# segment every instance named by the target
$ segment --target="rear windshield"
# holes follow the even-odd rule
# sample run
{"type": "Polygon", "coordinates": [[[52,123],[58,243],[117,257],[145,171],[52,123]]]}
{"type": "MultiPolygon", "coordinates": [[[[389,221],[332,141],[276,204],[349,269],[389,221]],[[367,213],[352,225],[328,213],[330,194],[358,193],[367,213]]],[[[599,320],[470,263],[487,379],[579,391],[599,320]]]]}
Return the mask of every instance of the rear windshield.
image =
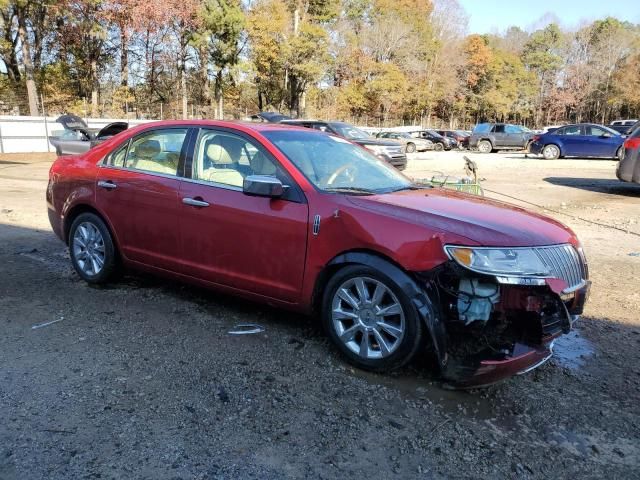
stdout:
{"type": "Polygon", "coordinates": [[[487,123],[484,123],[476,125],[473,131],[474,134],[481,133],[487,133],[491,130],[492,126],[492,125],[487,123]]]}

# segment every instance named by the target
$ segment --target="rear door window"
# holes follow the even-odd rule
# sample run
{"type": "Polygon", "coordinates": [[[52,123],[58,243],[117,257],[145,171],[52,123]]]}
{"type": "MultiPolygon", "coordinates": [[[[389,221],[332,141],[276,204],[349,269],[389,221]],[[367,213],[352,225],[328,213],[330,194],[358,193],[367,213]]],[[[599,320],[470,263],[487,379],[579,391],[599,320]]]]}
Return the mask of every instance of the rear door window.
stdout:
{"type": "Polygon", "coordinates": [[[555,134],[558,135],[563,135],[567,136],[574,135],[572,136],[578,135],[582,135],[582,130],[581,126],[577,125],[573,125],[575,126],[568,126],[558,130],[555,134]]]}
{"type": "Polygon", "coordinates": [[[181,152],[188,129],[186,128],[178,128],[172,129],[155,130],[144,133],[133,139],[130,144],[125,161],[125,168],[139,170],[151,173],[157,173],[176,176],[181,152]]]}

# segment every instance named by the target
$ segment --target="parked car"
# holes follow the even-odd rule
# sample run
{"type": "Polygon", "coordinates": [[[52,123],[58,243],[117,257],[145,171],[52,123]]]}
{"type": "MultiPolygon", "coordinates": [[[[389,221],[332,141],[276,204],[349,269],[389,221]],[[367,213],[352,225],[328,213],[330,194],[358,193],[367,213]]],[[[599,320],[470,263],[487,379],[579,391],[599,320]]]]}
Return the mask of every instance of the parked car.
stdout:
{"type": "Polygon", "coordinates": [[[457,148],[468,148],[470,135],[463,131],[457,130],[436,130],[437,133],[444,137],[453,139],[457,144],[457,148]]]}
{"type": "Polygon", "coordinates": [[[421,138],[429,140],[434,143],[434,150],[438,151],[449,150],[457,147],[457,142],[450,138],[444,137],[438,133],[432,130],[421,130],[409,133],[416,138],[421,138]]]}
{"type": "Polygon", "coordinates": [[[282,125],[202,121],[165,121],[133,127],[79,156],[58,158],[51,167],[46,197],[49,218],[55,234],[69,245],[71,262],[78,275],[89,284],[107,283],[123,267],[140,269],[299,312],[318,315],[335,346],[354,366],[375,371],[389,371],[408,363],[423,345],[429,345],[439,372],[447,382],[460,386],[485,385],[531,369],[550,358],[553,340],[569,330],[584,306],[589,286],[586,263],[579,240],[569,228],[550,218],[496,201],[449,190],[419,186],[368,151],[332,134],[282,125]]]}
{"type": "Polygon", "coordinates": [[[259,112],[250,116],[250,120],[255,122],[278,123],[283,120],[291,119],[292,117],[276,112],[259,112]]]}
{"type": "Polygon", "coordinates": [[[61,135],[50,137],[49,141],[55,149],[57,156],[63,155],[84,153],[96,145],[127,129],[129,125],[125,122],[114,122],[107,125],[100,130],[90,129],[82,118],[74,115],[67,114],[59,117],[56,122],[61,124],[65,128],[61,135]]]}
{"type": "Polygon", "coordinates": [[[469,148],[477,148],[480,153],[490,153],[496,150],[514,149],[521,150],[525,150],[534,134],[524,126],[500,123],[480,123],[474,128],[469,140],[469,148]]]}
{"type": "Polygon", "coordinates": [[[616,173],[618,179],[625,182],[640,183],[640,125],[638,125],[630,134],[626,139],[623,145],[623,149],[622,158],[617,166],[616,173]]]}
{"type": "Polygon", "coordinates": [[[377,134],[377,138],[385,138],[393,140],[403,144],[406,153],[412,153],[418,151],[434,150],[434,144],[431,140],[412,137],[408,132],[381,132],[377,134]]]}
{"type": "Polygon", "coordinates": [[[562,157],[577,157],[622,158],[622,146],[624,139],[621,135],[605,126],[593,124],[575,124],[565,126],[541,135],[534,135],[530,147],[530,152],[534,154],[541,154],[547,159],[556,159],[562,157]]]}
{"type": "Polygon", "coordinates": [[[610,129],[614,130],[622,135],[627,135],[631,133],[635,128],[639,121],[638,119],[628,119],[624,120],[617,120],[612,122],[609,126],[610,129]]]}
{"type": "Polygon", "coordinates": [[[362,146],[371,151],[380,158],[388,162],[399,170],[405,170],[407,163],[407,158],[402,144],[393,140],[389,140],[375,139],[364,131],[350,124],[344,122],[313,120],[285,120],[280,123],[288,125],[294,125],[309,128],[334,134],[362,146]]]}

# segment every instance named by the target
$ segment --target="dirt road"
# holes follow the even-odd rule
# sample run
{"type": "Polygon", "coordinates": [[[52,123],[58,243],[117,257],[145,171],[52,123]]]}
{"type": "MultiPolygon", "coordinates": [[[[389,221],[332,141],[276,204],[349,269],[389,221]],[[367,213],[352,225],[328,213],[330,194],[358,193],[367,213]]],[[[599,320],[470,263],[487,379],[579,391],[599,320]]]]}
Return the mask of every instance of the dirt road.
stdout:
{"type": "MultiPolygon", "coordinates": [[[[614,162],[579,160],[540,161],[513,154],[475,155],[486,189],[534,203],[575,230],[585,245],[593,283],[591,300],[575,331],[558,343],[555,358],[536,371],[480,391],[450,392],[433,381],[422,358],[395,375],[371,375],[353,369],[340,359],[313,320],[176,283],[133,274],[106,288],[90,288],[72,272],[65,247],[49,230],[44,201],[47,173],[52,157],[40,155],[0,155],[0,479],[133,478],[165,479],[396,478],[640,478],[640,294],[637,287],[640,270],[640,187],[617,183],[614,162]],[[264,334],[229,336],[234,325],[248,322],[265,326],[264,334]]],[[[462,153],[446,152],[415,155],[407,173],[425,178],[435,171],[462,172],[462,153]]],[[[518,202],[487,191],[497,198],[518,202]]]]}

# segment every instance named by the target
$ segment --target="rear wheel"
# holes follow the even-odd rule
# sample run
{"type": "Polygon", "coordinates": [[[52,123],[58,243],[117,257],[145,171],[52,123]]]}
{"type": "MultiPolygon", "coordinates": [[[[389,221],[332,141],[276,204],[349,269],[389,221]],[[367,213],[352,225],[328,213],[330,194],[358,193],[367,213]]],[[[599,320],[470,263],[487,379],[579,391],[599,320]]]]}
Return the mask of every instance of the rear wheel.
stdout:
{"type": "Polygon", "coordinates": [[[560,154],[560,150],[556,145],[550,144],[544,147],[542,151],[543,157],[548,160],[557,159],[559,158],[560,154]]]}
{"type": "Polygon", "coordinates": [[[434,149],[436,151],[443,151],[444,149],[444,145],[442,143],[438,142],[436,144],[435,142],[434,149]]]}
{"type": "Polygon", "coordinates": [[[487,140],[481,140],[478,144],[478,151],[481,153],[491,153],[491,152],[493,148],[491,142],[487,140]]]}
{"type": "Polygon", "coordinates": [[[617,151],[615,157],[616,155],[617,160],[621,161],[624,157],[624,149],[623,147],[619,147],[617,151]]]}
{"type": "Polygon", "coordinates": [[[346,358],[357,367],[374,371],[389,371],[400,367],[408,362],[414,356],[422,342],[423,324],[415,308],[403,289],[390,278],[376,269],[362,265],[353,265],[344,268],[336,273],[328,283],[323,299],[323,323],[331,339],[346,358]]]}
{"type": "Polygon", "coordinates": [[[413,143],[407,143],[405,150],[406,150],[406,153],[414,153],[416,150],[416,145],[413,143]]]}
{"type": "Polygon", "coordinates": [[[104,221],[98,216],[92,213],[82,213],[73,222],[69,234],[69,243],[70,255],[73,266],[79,276],[88,283],[97,284],[105,283],[112,278],[118,268],[117,255],[112,237],[104,221]]]}

